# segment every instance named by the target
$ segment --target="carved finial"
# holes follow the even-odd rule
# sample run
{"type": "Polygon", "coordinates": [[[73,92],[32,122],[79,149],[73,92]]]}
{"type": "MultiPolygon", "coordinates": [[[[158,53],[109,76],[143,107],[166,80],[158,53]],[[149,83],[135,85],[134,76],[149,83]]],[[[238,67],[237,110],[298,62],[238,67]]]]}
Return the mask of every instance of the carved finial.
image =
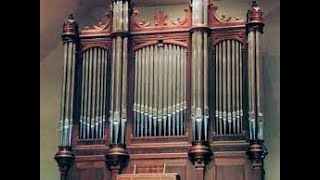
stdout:
{"type": "Polygon", "coordinates": [[[247,22],[250,23],[252,22],[257,23],[263,23],[263,17],[262,19],[263,14],[260,7],[258,5],[256,1],[257,0],[253,0],[252,2],[252,6],[251,7],[248,11],[247,16],[247,22]]]}
{"type": "Polygon", "coordinates": [[[72,14],[69,14],[67,21],[64,22],[63,27],[63,32],[65,35],[69,34],[67,35],[73,35],[77,34],[78,28],[77,30],[78,26],[74,19],[74,14],[70,13],[72,14]]]}
{"type": "Polygon", "coordinates": [[[256,0],[252,0],[252,6],[257,6],[257,4],[256,0]]]}
{"type": "Polygon", "coordinates": [[[70,15],[69,13],[68,20],[74,20],[74,16],[72,13],[70,15]]]}

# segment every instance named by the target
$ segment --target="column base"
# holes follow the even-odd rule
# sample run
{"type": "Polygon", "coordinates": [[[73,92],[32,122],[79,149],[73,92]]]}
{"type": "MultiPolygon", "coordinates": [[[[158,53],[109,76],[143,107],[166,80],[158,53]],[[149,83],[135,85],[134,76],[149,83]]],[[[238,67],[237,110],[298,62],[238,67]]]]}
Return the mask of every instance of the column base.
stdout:
{"type": "Polygon", "coordinates": [[[263,169],[263,161],[266,156],[268,153],[267,149],[263,144],[264,141],[262,140],[250,140],[250,144],[246,153],[251,161],[254,169],[263,169]]]}
{"type": "Polygon", "coordinates": [[[123,168],[127,162],[128,158],[129,160],[129,155],[127,151],[126,150],[126,145],[124,144],[111,144],[109,149],[105,156],[106,160],[106,163],[108,167],[112,172],[112,180],[116,180],[116,176],[120,173],[121,168],[123,168]]]}
{"type": "Polygon", "coordinates": [[[57,162],[59,167],[61,178],[61,180],[62,180],[66,179],[69,168],[72,166],[75,158],[75,156],[72,151],[72,148],[69,146],[59,146],[59,151],[56,153],[54,158],[57,162]]]}

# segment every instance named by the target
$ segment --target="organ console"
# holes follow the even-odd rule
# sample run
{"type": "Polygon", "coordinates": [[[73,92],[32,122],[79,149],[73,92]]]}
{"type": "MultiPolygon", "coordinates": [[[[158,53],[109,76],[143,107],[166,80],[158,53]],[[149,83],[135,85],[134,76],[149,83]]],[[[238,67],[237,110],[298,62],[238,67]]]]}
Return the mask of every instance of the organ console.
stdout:
{"type": "Polygon", "coordinates": [[[217,9],[212,0],[191,0],[184,10],[184,17],[174,21],[163,11],[159,11],[154,18],[154,23],[144,21],[130,0],[112,0],[111,8],[106,21],[94,26],[80,30],[72,14],[64,24],[62,37],[64,53],[64,63],[60,120],[60,139],[59,150],[55,156],[61,175],[61,180],[95,179],[99,180],[116,179],[123,180],[170,179],[193,180],[264,180],[263,158],[269,153],[263,144],[263,115],[261,38],[264,26],[261,9],[254,0],[247,13],[247,21],[230,18],[218,18],[217,9]],[[166,170],[160,171],[162,164],[166,170]]]}

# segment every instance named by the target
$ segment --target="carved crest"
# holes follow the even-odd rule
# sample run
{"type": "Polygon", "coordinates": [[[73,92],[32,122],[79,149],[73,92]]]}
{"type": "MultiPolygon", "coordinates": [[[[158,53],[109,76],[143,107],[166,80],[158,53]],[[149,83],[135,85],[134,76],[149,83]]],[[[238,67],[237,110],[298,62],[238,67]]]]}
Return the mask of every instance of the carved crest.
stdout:
{"type": "Polygon", "coordinates": [[[163,11],[162,10],[158,11],[154,17],[154,25],[153,27],[151,22],[146,22],[142,17],[141,19],[140,14],[138,10],[134,10],[133,13],[133,22],[134,27],[140,29],[140,28],[159,27],[167,26],[171,27],[175,27],[182,26],[191,25],[191,22],[188,21],[190,13],[190,12],[189,8],[185,8],[184,11],[184,17],[182,18],[177,18],[176,20],[172,19],[163,11]]]}
{"type": "Polygon", "coordinates": [[[107,13],[106,14],[106,19],[104,23],[100,21],[97,25],[93,25],[92,27],[88,26],[85,26],[84,30],[83,30],[80,32],[85,34],[87,33],[103,31],[106,32],[111,32],[112,17],[111,16],[109,12],[107,13]]]}
{"type": "Polygon", "coordinates": [[[245,23],[244,20],[243,20],[238,17],[233,18],[233,17],[223,14],[219,17],[218,18],[217,11],[218,7],[214,4],[214,0],[210,0],[209,2],[208,9],[209,26],[226,26],[224,27],[230,26],[234,26],[243,25],[243,27],[245,23]]]}

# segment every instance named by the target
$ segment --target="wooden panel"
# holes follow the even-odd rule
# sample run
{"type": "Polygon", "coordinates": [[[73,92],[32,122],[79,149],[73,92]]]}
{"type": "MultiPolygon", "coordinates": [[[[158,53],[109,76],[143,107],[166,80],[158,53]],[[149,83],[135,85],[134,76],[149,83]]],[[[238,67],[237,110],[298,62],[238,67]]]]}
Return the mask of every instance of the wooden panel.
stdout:
{"type": "Polygon", "coordinates": [[[239,153],[224,153],[221,155],[216,156],[214,168],[214,174],[215,180],[247,180],[246,171],[246,159],[245,155],[243,158],[243,154],[239,153]]]}
{"type": "Polygon", "coordinates": [[[95,180],[106,180],[110,179],[110,173],[108,169],[107,169],[104,161],[99,161],[77,161],[73,167],[73,170],[68,179],[71,180],[95,180]]]}
{"type": "Polygon", "coordinates": [[[117,180],[178,180],[178,174],[174,173],[163,173],[155,174],[149,173],[151,174],[125,174],[119,175],[117,176],[117,180]]]}
{"type": "Polygon", "coordinates": [[[190,161],[187,157],[179,159],[174,158],[170,159],[165,158],[159,159],[131,159],[127,167],[122,174],[173,174],[177,174],[181,180],[193,180],[190,176],[194,173],[190,172],[193,167],[190,161]]]}
{"type": "Polygon", "coordinates": [[[245,180],[244,173],[244,166],[242,165],[224,165],[220,166],[216,166],[216,172],[217,172],[216,176],[216,180],[245,180]]]}

